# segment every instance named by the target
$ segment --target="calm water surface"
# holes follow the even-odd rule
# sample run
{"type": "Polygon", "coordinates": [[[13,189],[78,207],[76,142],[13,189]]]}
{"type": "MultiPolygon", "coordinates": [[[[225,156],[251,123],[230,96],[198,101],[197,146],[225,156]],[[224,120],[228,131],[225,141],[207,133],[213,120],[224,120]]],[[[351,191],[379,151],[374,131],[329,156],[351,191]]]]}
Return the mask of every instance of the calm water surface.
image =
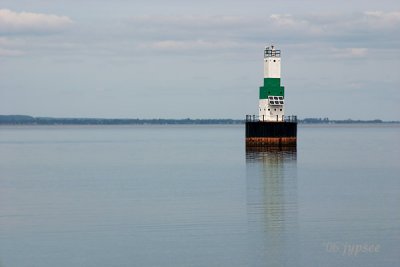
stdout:
{"type": "Polygon", "coordinates": [[[244,125],[231,126],[178,126],[0,127],[0,267],[57,266],[236,266],[400,266],[400,125],[345,125],[299,126],[297,151],[246,151],[244,145],[244,125]]]}

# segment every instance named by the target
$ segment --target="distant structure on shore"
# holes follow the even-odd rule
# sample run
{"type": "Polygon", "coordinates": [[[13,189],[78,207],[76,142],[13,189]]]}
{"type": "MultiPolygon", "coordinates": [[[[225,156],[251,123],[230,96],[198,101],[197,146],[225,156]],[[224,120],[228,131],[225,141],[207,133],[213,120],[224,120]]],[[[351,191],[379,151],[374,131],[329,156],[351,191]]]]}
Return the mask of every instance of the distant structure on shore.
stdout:
{"type": "Polygon", "coordinates": [[[296,147],[297,141],[297,116],[285,116],[285,93],[284,88],[281,84],[281,51],[276,49],[273,45],[265,47],[264,54],[264,81],[263,86],[259,88],[259,99],[258,116],[254,115],[246,115],[246,147],[296,147]]]}

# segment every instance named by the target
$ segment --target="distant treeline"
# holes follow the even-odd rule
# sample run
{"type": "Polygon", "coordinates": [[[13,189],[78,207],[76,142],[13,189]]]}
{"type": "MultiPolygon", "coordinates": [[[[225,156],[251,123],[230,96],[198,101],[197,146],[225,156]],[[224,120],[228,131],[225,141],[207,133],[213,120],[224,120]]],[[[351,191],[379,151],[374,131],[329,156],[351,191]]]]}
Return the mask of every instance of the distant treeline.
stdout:
{"type": "MultiPolygon", "coordinates": [[[[0,115],[0,125],[137,125],[152,124],[156,125],[169,124],[199,124],[197,125],[206,124],[243,124],[245,120],[223,119],[192,119],[188,118],[184,119],[115,119],[93,118],[62,118],[40,117],[34,117],[26,115],[0,115]]],[[[347,123],[400,123],[397,121],[383,121],[378,119],[370,120],[354,120],[350,119],[344,120],[330,120],[327,118],[307,118],[298,120],[299,123],[312,124],[347,123]]]]}
{"type": "Polygon", "coordinates": [[[298,121],[301,123],[312,124],[320,124],[339,123],[385,123],[399,123],[396,121],[383,121],[379,119],[369,120],[355,120],[351,119],[341,120],[331,120],[328,118],[306,118],[298,121]]]}
{"type": "Polygon", "coordinates": [[[221,119],[192,119],[188,118],[184,119],[115,119],[93,118],[62,118],[40,117],[35,117],[24,115],[0,115],[0,125],[133,125],[154,124],[158,125],[163,124],[242,124],[245,120],[221,119]]]}

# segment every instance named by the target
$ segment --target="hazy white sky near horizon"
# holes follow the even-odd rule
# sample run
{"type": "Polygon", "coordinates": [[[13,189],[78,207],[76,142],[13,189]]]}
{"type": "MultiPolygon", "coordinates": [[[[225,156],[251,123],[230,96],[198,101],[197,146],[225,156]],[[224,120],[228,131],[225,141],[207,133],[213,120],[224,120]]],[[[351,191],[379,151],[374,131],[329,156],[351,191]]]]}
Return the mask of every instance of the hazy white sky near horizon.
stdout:
{"type": "Polygon", "coordinates": [[[293,0],[273,1],[194,1],[62,0],[0,0],[0,114],[24,114],[36,116],[70,117],[179,118],[243,118],[245,114],[256,114],[258,105],[258,89],[263,80],[263,49],[266,44],[273,43],[282,50],[282,83],[286,89],[286,113],[306,117],[328,117],[332,119],[369,119],[400,120],[400,2],[387,0],[377,1],[297,1],[293,0]]]}

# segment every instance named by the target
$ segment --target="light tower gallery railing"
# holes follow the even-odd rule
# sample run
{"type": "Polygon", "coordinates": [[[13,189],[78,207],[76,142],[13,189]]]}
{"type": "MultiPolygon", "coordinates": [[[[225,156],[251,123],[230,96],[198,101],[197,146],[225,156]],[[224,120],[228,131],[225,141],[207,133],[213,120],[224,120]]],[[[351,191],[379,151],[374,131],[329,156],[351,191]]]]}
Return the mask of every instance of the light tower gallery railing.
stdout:
{"type": "Polygon", "coordinates": [[[293,115],[287,116],[282,115],[281,120],[277,117],[276,120],[267,120],[264,116],[252,115],[246,115],[246,122],[297,122],[297,116],[293,115]]]}

